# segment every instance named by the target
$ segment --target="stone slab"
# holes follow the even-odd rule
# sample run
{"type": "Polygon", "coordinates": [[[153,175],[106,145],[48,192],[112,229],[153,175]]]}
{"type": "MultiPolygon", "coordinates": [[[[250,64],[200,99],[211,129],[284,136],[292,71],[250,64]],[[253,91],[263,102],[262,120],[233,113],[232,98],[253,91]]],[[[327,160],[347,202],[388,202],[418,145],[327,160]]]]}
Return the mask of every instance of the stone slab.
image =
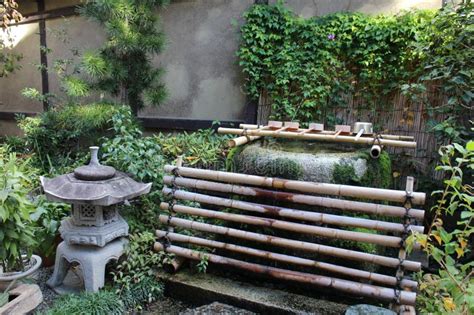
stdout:
{"type": "Polygon", "coordinates": [[[256,315],[256,313],[246,310],[229,305],[217,302],[215,302],[210,304],[204,305],[196,308],[188,309],[180,313],[180,315],[225,315],[229,314],[240,315],[256,315]]]}
{"type": "Polygon", "coordinates": [[[10,290],[10,296],[17,296],[5,305],[0,308],[0,314],[5,315],[25,314],[34,310],[43,300],[43,296],[41,290],[38,285],[34,284],[24,284],[22,283],[10,290]]]}
{"type": "Polygon", "coordinates": [[[165,294],[171,297],[196,305],[201,305],[216,302],[227,304],[253,312],[264,314],[322,314],[326,315],[337,314],[343,314],[348,307],[347,305],[296,294],[237,281],[210,274],[193,274],[185,270],[173,275],[162,272],[158,272],[158,277],[165,282],[165,294]]]}

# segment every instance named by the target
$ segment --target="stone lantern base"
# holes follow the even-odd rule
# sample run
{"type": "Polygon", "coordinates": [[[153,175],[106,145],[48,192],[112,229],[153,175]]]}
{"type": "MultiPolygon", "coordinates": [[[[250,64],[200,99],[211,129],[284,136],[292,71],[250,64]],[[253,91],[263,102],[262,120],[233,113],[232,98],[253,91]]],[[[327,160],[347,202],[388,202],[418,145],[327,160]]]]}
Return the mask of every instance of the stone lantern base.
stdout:
{"type": "Polygon", "coordinates": [[[119,238],[107,244],[103,247],[96,247],[76,245],[69,245],[64,241],[59,244],[56,254],[55,268],[51,277],[46,284],[58,293],[56,289],[62,285],[72,263],[79,263],[83,271],[84,285],[86,291],[97,292],[100,288],[104,286],[105,274],[105,268],[107,263],[112,260],[118,260],[123,253],[128,241],[124,238],[119,238]]]}
{"type": "Polygon", "coordinates": [[[71,217],[65,218],[61,223],[60,229],[61,237],[70,245],[90,245],[102,247],[116,238],[128,235],[128,223],[118,214],[116,221],[107,224],[102,226],[81,226],[75,225],[75,220],[71,217]]]}

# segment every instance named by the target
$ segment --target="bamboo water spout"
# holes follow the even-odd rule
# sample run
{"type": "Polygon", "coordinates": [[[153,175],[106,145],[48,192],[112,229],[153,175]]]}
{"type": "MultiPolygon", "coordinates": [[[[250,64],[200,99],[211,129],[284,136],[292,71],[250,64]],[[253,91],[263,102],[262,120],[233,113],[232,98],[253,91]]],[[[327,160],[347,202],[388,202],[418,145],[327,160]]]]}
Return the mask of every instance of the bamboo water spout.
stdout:
{"type": "MultiPolygon", "coordinates": [[[[225,134],[232,134],[241,136],[245,134],[251,136],[264,136],[277,137],[291,139],[311,140],[330,141],[334,142],[357,143],[371,145],[374,141],[374,139],[370,137],[361,137],[356,141],[355,137],[351,135],[339,135],[335,136],[322,133],[301,133],[286,131],[277,132],[270,130],[265,130],[251,129],[243,131],[242,129],[218,127],[218,133],[225,134]]],[[[397,140],[393,140],[381,137],[380,142],[381,145],[388,146],[412,148],[416,148],[416,142],[397,140]]]]}

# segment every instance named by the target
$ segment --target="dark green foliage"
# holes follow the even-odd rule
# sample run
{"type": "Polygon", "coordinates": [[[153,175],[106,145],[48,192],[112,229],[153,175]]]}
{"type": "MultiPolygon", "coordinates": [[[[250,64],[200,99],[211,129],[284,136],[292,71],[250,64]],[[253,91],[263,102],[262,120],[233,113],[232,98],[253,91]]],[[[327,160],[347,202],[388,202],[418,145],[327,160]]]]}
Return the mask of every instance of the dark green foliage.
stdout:
{"type": "Polygon", "coordinates": [[[100,291],[98,292],[87,292],[76,295],[74,294],[63,296],[56,300],[52,308],[45,312],[44,315],[84,314],[97,315],[120,315],[125,313],[125,308],[123,303],[114,292],[108,291],[100,291]]]}
{"type": "Polygon", "coordinates": [[[463,143],[473,138],[473,133],[469,133],[470,127],[468,119],[472,119],[474,95],[474,3],[470,0],[463,0],[461,5],[454,7],[450,4],[442,9],[431,22],[428,30],[433,34],[428,44],[419,49],[429,57],[425,65],[425,72],[421,80],[423,84],[431,84],[435,86],[437,91],[446,96],[446,100],[436,105],[430,110],[448,115],[447,121],[432,121],[431,124],[441,144],[445,139],[463,143]]]}
{"type": "Polygon", "coordinates": [[[132,285],[127,289],[123,291],[120,297],[124,304],[127,310],[141,310],[144,305],[151,303],[157,300],[162,296],[163,292],[163,284],[157,280],[156,280],[155,276],[151,276],[144,279],[140,282],[132,285]]]}
{"type": "Polygon", "coordinates": [[[466,138],[466,132],[474,94],[473,78],[474,54],[473,39],[474,5],[470,0],[466,0],[454,8],[450,4],[437,12],[425,11],[407,11],[394,16],[383,15],[373,16],[356,13],[339,13],[303,20],[284,7],[281,1],[274,5],[254,5],[244,15],[246,23],[241,30],[241,44],[237,54],[243,72],[247,78],[246,87],[248,95],[256,99],[262,94],[272,102],[272,117],[280,120],[325,121],[329,126],[335,122],[334,109],[346,108],[348,97],[362,98],[365,102],[364,107],[378,113],[391,106],[393,95],[399,92],[407,96],[407,104],[423,102],[427,117],[432,116],[434,129],[440,140],[466,138]],[[442,95],[427,97],[426,92],[433,88],[442,95]],[[437,113],[445,113],[449,117],[440,117],[437,113]]]}
{"type": "Polygon", "coordinates": [[[83,164],[87,158],[86,152],[89,145],[97,145],[100,138],[106,134],[111,126],[110,122],[112,115],[121,109],[111,104],[97,103],[99,104],[81,105],[71,105],[60,108],[56,108],[42,113],[35,117],[20,117],[18,121],[19,126],[25,134],[26,141],[26,145],[30,152],[34,154],[32,163],[37,167],[41,169],[41,173],[53,175],[66,171],[70,168],[74,168],[78,164],[83,164]]]}
{"type": "Polygon", "coordinates": [[[35,206],[28,196],[31,186],[31,178],[35,175],[34,171],[28,165],[28,160],[19,160],[14,152],[9,152],[8,147],[4,146],[0,146],[0,247],[0,268],[7,272],[23,270],[23,261],[21,256],[23,252],[31,256],[33,247],[37,244],[34,235],[36,229],[32,223],[32,216],[36,210],[35,206]]]}
{"type": "Polygon", "coordinates": [[[384,188],[391,188],[392,184],[392,169],[390,156],[387,152],[383,151],[380,155],[378,159],[373,159],[368,156],[369,154],[365,152],[361,154],[366,157],[368,170],[364,176],[360,180],[361,186],[384,188]]]}
{"type": "Polygon", "coordinates": [[[254,5],[244,16],[247,23],[241,28],[242,38],[238,54],[243,71],[247,78],[247,93],[256,99],[261,93],[266,93],[273,103],[273,117],[280,119],[311,121],[322,120],[324,111],[329,108],[346,106],[347,101],[344,96],[348,94],[359,94],[372,104],[378,104],[401,83],[411,80],[415,74],[407,68],[415,69],[420,58],[410,46],[424,36],[419,32],[433,14],[426,12],[408,12],[398,16],[369,16],[358,13],[338,13],[319,18],[303,19],[296,16],[279,2],[275,5],[254,5]]]}
{"type": "MultiPolygon", "coordinates": [[[[156,269],[160,267],[162,263],[171,257],[167,254],[162,252],[158,253],[153,251],[153,245],[156,239],[152,232],[144,232],[142,233],[131,234],[129,237],[130,242],[125,252],[125,257],[118,265],[112,273],[115,286],[119,289],[116,290],[121,294],[129,290],[133,291],[133,285],[141,283],[148,278],[153,277],[156,269]]],[[[157,284],[157,290],[162,287],[157,284]]]]}
{"type": "Polygon", "coordinates": [[[114,114],[111,120],[116,136],[103,143],[102,148],[103,158],[105,163],[117,169],[130,174],[140,181],[145,182],[151,182],[153,186],[152,196],[160,193],[162,186],[163,169],[165,162],[163,158],[160,145],[155,141],[153,137],[142,137],[142,133],[129,111],[122,111],[114,114]]]}
{"type": "Polygon", "coordinates": [[[95,89],[121,96],[122,103],[129,104],[134,115],[146,104],[158,105],[164,100],[166,93],[164,86],[160,81],[162,70],[152,67],[151,58],[162,51],[164,43],[164,36],[158,25],[158,17],[155,10],[167,4],[168,0],[95,0],[89,1],[80,9],[81,14],[99,23],[106,33],[107,38],[103,47],[97,52],[85,53],[82,59],[82,68],[89,77],[89,85],[95,89]]]}
{"type": "Polygon", "coordinates": [[[333,180],[332,178],[333,183],[339,184],[350,185],[356,185],[359,181],[359,180],[355,172],[355,170],[352,164],[348,163],[341,163],[336,165],[333,171],[333,180]]]}

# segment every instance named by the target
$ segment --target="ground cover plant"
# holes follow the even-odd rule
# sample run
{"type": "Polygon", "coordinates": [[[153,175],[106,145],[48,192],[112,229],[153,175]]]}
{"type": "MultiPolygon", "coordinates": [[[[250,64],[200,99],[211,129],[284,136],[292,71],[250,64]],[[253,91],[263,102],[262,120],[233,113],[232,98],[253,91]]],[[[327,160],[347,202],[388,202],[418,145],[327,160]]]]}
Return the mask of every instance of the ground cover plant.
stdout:
{"type": "Polygon", "coordinates": [[[418,240],[423,246],[425,251],[439,266],[439,270],[435,272],[427,272],[419,275],[421,293],[418,304],[421,313],[440,314],[452,313],[461,314],[472,314],[474,310],[474,255],[473,251],[474,227],[474,189],[472,181],[474,174],[474,141],[470,141],[464,146],[455,143],[441,148],[440,152],[441,162],[437,169],[445,173],[444,188],[432,193],[437,197],[437,201],[431,210],[434,214],[433,221],[429,228],[427,234],[416,234],[411,237],[411,241],[418,240]],[[457,219],[454,228],[449,228],[443,220],[453,216],[457,219]]]}

